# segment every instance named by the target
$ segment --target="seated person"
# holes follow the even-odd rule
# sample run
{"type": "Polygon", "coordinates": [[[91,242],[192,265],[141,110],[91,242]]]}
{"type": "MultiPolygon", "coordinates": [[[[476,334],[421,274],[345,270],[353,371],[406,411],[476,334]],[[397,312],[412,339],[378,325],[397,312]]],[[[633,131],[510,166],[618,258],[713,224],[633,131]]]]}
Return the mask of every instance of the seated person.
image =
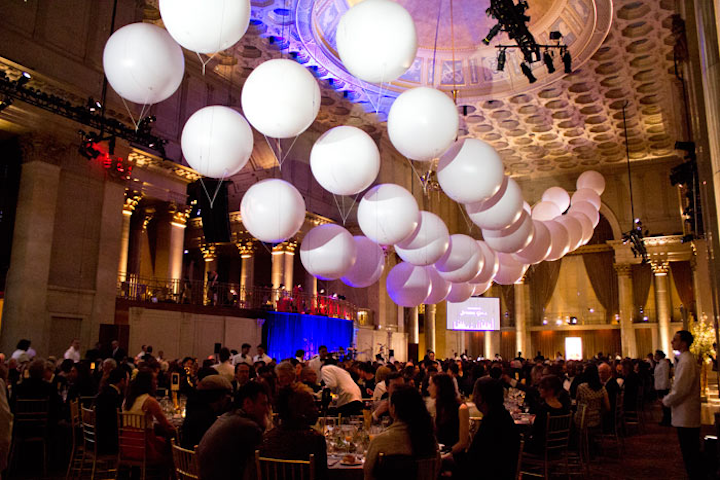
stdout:
{"type": "Polygon", "coordinates": [[[280,422],[280,425],[265,434],[260,449],[261,455],[266,457],[299,460],[307,460],[310,454],[314,455],[315,473],[317,480],[324,480],[328,478],[327,462],[327,448],[324,436],[311,428],[317,421],[318,413],[313,397],[303,386],[284,387],[279,391],[276,401],[276,407],[280,422]]]}
{"type": "Polygon", "coordinates": [[[117,412],[122,406],[124,399],[128,376],[124,369],[116,368],[108,373],[104,386],[98,395],[95,400],[96,418],[96,434],[98,451],[103,454],[112,454],[117,453],[118,445],[117,412]]]}
{"type": "Polygon", "coordinates": [[[48,416],[50,425],[54,425],[59,419],[62,408],[62,401],[53,385],[44,380],[46,366],[46,362],[41,358],[35,358],[27,368],[27,373],[28,377],[24,379],[13,388],[11,400],[10,404],[11,410],[15,410],[15,404],[18,399],[48,399],[48,416]]]}
{"type": "Polygon", "coordinates": [[[199,444],[206,431],[210,428],[220,415],[224,414],[231,406],[232,384],[222,375],[209,375],[200,382],[194,395],[188,398],[186,409],[186,416],[183,423],[181,443],[182,448],[193,449],[199,444]]]}
{"type": "Polygon", "coordinates": [[[542,378],[538,388],[541,400],[537,410],[536,417],[533,423],[531,435],[525,447],[526,452],[539,454],[544,450],[547,421],[548,416],[555,416],[566,415],[570,413],[569,405],[563,404],[558,398],[564,390],[560,378],[554,375],[547,375],[542,378]]]}
{"type": "Polygon", "coordinates": [[[301,382],[303,383],[311,389],[316,393],[320,391],[322,388],[317,381],[317,372],[313,368],[309,366],[305,366],[302,370],[301,377],[301,382]]]}

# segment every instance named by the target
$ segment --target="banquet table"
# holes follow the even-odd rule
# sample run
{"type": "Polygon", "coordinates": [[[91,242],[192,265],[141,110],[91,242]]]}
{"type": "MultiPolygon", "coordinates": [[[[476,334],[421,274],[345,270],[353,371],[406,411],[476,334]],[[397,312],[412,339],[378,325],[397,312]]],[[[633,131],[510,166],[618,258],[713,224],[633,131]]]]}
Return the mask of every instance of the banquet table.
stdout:
{"type": "Polygon", "coordinates": [[[328,464],[329,480],[363,480],[363,466],[364,458],[362,458],[362,462],[358,465],[344,465],[342,462],[342,455],[328,455],[328,464]]]}

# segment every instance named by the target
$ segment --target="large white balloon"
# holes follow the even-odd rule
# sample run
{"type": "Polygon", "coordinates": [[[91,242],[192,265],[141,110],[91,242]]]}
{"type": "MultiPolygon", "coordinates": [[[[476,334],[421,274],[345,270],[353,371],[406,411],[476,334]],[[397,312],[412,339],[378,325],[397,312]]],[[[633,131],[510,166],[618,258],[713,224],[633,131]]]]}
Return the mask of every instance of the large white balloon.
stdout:
{"type": "Polygon", "coordinates": [[[354,240],[357,252],[357,257],[355,262],[351,268],[341,278],[342,282],[352,287],[359,288],[364,288],[374,284],[381,276],[384,270],[385,264],[385,256],[382,248],[371,240],[364,236],[354,236],[354,240]]]}
{"type": "Polygon", "coordinates": [[[406,307],[413,307],[422,304],[430,294],[431,288],[431,282],[430,275],[425,267],[412,265],[406,262],[401,262],[392,269],[389,273],[386,280],[386,286],[388,294],[395,304],[406,307]]]}
{"type": "Polygon", "coordinates": [[[475,285],[467,283],[452,283],[451,288],[446,298],[446,302],[457,303],[464,302],[470,298],[473,294],[474,289],[475,285]]]}
{"type": "Polygon", "coordinates": [[[602,195],[605,189],[606,183],[603,175],[596,171],[590,170],[582,173],[578,178],[576,182],[576,187],[579,191],[581,189],[588,188],[594,190],[598,195],[602,195]]]}
{"type": "Polygon", "coordinates": [[[354,195],[368,188],[377,177],[380,166],[380,155],[376,144],[366,132],[356,127],[350,126],[338,126],[327,131],[315,142],[310,154],[310,165],[314,177],[323,188],[336,195],[354,195]]]}
{"type": "Polygon", "coordinates": [[[295,61],[284,59],[272,59],[259,65],[249,75],[242,89],[241,102],[244,114],[253,127],[266,136],[277,138],[290,138],[298,136],[312,124],[318,114],[321,102],[321,95],[319,86],[312,74],[295,61]]]}
{"type": "Polygon", "coordinates": [[[482,269],[480,271],[469,283],[476,284],[487,283],[491,283],[499,268],[499,259],[497,253],[492,249],[483,241],[477,241],[478,244],[483,254],[483,258],[484,260],[482,269]]]}
{"type": "Polygon", "coordinates": [[[430,212],[424,211],[420,211],[420,220],[418,225],[414,232],[408,237],[399,243],[395,245],[395,250],[402,260],[417,265],[431,265],[438,261],[445,253],[449,247],[450,243],[450,236],[447,227],[440,217],[430,212]]]}
{"type": "Polygon", "coordinates": [[[511,255],[503,253],[498,253],[500,267],[494,279],[494,282],[501,285],[511,285],[516,283],[523,277],[528,267],[522,263],[511,255]]]}
{"type": "Polygon", "coordinates": [[[591,222],[593,230],[597,225],[599,223],[600,217],[598,210],[592,203],[585,201],[580,201],[572,204],[569,210],[569,213],[579,213],[585,215],[591,222]]]}
{"type": "Polygon", "coordinates": [[[453,284],[440,276],[434,266],[430,265],[425,267],[431,279],[431,292],[430,294],[423,303],[430,305],[438,303],[446,299],[453,284]]]}
{"type": "Polygon", "coordinates": [[[472,138],[456,141],[441,157],[437,169],[437,178],[440,185],[445,194],[452,199],[460,203],[472,203],[486,201],[498,192],[503,182],[504,176],[504,166],[500,157],[492,146],[480,140],[472,138]]]}
{"type": "Polygon", "coordinates": [[[570,205],[570,196],[567,191],[560,187],[555,186],[549,188],[543,193],[542,197],[542,201],[546,201],[554,203],[559,209],[561,213],[565,212],[570,205]]]}
{"type": "Polygon", "coordinates": [[[590,219],[584,214],[580,212],[568,212],[567,216],[571,216],[579,221],[582,227],[582,234],[581,245],[585,245],[592,238],[594,231],[592,223],[590,219]]]}
{"type": "Polygon", "coordinates": [[[243,196],[241,203],[241,218],[244,226],[251,235],[260,240],[267,243],[279,243],[296,234],[303,225],[306,211],[304,198],[293,185],[281,179],[266,179],[252,185],[243,196]]]}
{"type": "Polygon", "coordinates": [[[554,261],[561,258],[568,253],[570,246],[570,240],[568,231],[562,224],[554,220],[553,221],[543,222],[550,232],[551,238],[551,250],[546,259],[548,261],[554,261]]]}
{"type": "Polygon", "coordinates": [[[562,214],[562,212],[556,203],[549,201],[543,200],[535,205],[532,210],[532,219],[540,221],[547,221],[552,220],[562,214]]]}
{"type": "Polygon", "coordinates": [[[473,284],[474,289],[473,290],[472,296],[479,296],[483,294],[490,289],[491,285],[492,287],[493,280],[492,280],[482,283],[473,284]]]}
{"type": "Polygon", "coordinates": [[[483,238],[490,248],[498,252],[509,253],[513,253],[521,250],[527,246],[532,240],[534,235],[534,227],[532,218],[522,209],[521,218],[508,228],[501,230],[496,230],[482,229],[483,238]]]}
{"type": "Polygon", "coordinates": [[[450,246],[447,251],[435,265],[440,275],[445,279],[454,283],[462,283],[471,280],[477,276],[483,265],[484,260],[483,253],[476,240],[467,235],[461,234],[455,234],[450,236],[450,246]]]}
{"type": "Polygon", "coordinates": [[[545,223],[537,220],[533,220],[533,224],[535,228],[533,239],[525,248],[515,254],[516,259],[525,264],[536,264],[542,262],[549,254],[551,250],[551,234],[545,223]]]}
{"type": "Polygon", "coordinates": [[[381,184],[375,186],[365,194],[360,202],[357,215],[359,225],[364,234],[373,241],[382,245],[390,245],[399,243],[412,234],[418,226],[420,215],[417,203],[410,192],[396,184],[381,184]]]}
{"type": "Polygon", "coordinates": [[[155,104],[169,98],[178,88],[183,80],[184,70],[184,56],[182,50],[165,29],[146,23],[132,23],[121,28],[112,34],[106,43],[103,54],[103,68],[109,83],[120,96],[134,103],[145,105],[155,104]]]}
{"type": "Polygon", "coordinates": [[[505,188],[503,188],[495,195],[485,202],[479,202],[465,205],[466,210],[471,220],[482,229],[489,229],[500,230],[506,228],[516,222],[520,217],[523,210],[523,199],[521,189],[513,179],[506,177],[505,188]]]}
{"type": "Polygon", "coordinates": [[[253,150],[253,133],[245,118],[235,110],[224,106],[209,106],[196,111],[187,121],[182,131],[181,144],[183,155],[190,166],[204,176],[216,178],[228,177],[238,172],[245,166],[253,150]]]}
{"type": "Polygon", "coordinates": [[[459,121],[458,113],[454,103],[444,92],[428,87],[417,87],[405,91],[395,100],[388,114],[387,130],[391,142],[400,153],[413,160],[422,161],[432,160],[447,150],[457,137],[459,121]]]}
{"type": "Polygon", "coordinates": [[[598,211],[601,207],[601,200],[600,196],[593,190],[588,188],[584,188],[578,190],[572,195],[571,204],[573,204],[585,201],[591,203],[598,211]]]}
{"type": "Polygon", "coordinates": [[[408,11],[397,2],[376,0],[358,3],[348,10],[341,18],[336,31],[336,38],[339,56],[347,70],[357,78],[373,83],[392,82],[404,73],[412,64],[415,58],[417,49],[417,39],[414,22],[408,11]]]}
{"type": "Polygon", "coordinates": [[[231,47],[240,40],[248,28],[250,17],[250,0],[205,0],[201,2],[194,0],[160,0],[159,7],[164,26],[177,43],[189,50],[200,53],[209,54],[221,51],[231,47]]]}
{"type": "Polygon", "coordinates": [[[348,272],[356,261],[357,253],[356,243],[352,235],[344,228],[335,224],[324,224],[313,228],[305,235],[300,246],[300,257],[305,270],[312,275],[323,280],[334,280],[340,278],[348,272]]]}
{"type": "Polygon", "coordinates": [[[578,219],[568,215],[563,215],[555,219],[555,220],[562,224],[567,229],[569,238],[569,252],[571,252],[578,248],[582,243],[583,236],[582,225],[578,219]]]}

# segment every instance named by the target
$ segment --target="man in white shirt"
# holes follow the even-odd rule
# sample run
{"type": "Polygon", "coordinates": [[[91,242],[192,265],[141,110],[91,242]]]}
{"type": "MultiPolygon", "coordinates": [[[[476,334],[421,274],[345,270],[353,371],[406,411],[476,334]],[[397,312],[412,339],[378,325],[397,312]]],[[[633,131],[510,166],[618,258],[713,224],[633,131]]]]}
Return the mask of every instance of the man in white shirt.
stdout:
{"type": "Polygon", "coordinates": [[[241,352],[233,357],[232,364],[235,366],[241,363],[245,363],[252,367],[253,363],[252,357],[249,352],[251,347],[251,345],[247,343],[243,343],[241,348],[241,352]]]}
{"type": "Polygon", "coordinates": [[[700,448],[701,407],[700,390],[700,380],[697,361],[693,354],[688,351],[694,339],[690,332],[682,330],[676,333],[672,341],[672,349],[681,352],[675,371],[675,378],[670,393],[663,398],[662,403],[672,411],[672,426],[676,427],[681,451],[690,480],[705,478],[703,472],[700,448]]]}
{"type": "Polygon", "coordinates": [[[73,339],[70,346],[64,354],[64,359],[68,359],[73,360],[74,363],[78,363],[81,359],[80,348],[80,343],[78,339],[73,339]]]}
{"type": "Polygon", "coordinates": [[[338,395],[337,401],[338,413],[344,417],[352,415],[361,415],[363,407],[361,392],[360,388],[347,371],[335,365],[327,363],[322,366],[321,373],[322,379],[326,386],[333,393],[338,395]]]}
{"type": "Polygon", "coordinates": [[[222,347],[219,353],[219,357],[220,363],[213,366],[213,367],[218,373],[220,375],[228,380],[228,382],[232,382],[234,380],[235,370],[230,361],[230,352],[228,348],[222,347]]]}
{"type": "Polygon", "coordinates": [[[316,355],[308,362],[308,366],[315,370],[319,376],[323,362],[328,355],[328,351],[326,345],[321,345],[318,349],[318,355],[316,355]]]}
{"type": "MultiPolygon", "coordinates": [[[[655,366],[653,375],[654,379],[654,387],[660,400],[662,400],[664,396],[668,394],[670,390],[670,362],[665,358],[666,356],[662,350],[656,350],[654,357],[655,366]]],[[[662,405],[663,417],[660,423],[661,426],[671,426],[671,408],[662,405]]]]}
{"type": "Polygon", "coordinates": [[[265,347],[261,344],[257,346],[257,354],[253,359],[253,363],[261,361],[265,363],[265,365],[269,365],[272,361],[272,358],[268,356],[265,352],[265,347]]]}

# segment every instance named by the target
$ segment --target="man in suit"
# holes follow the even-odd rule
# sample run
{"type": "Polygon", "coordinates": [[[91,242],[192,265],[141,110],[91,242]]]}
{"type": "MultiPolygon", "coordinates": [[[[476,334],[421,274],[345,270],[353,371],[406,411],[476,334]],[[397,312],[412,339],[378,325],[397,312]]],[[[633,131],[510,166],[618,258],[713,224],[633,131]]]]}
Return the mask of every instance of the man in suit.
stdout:
{"type": "Polygon", "coordinates": [[[127,383],[127,372],[121,368],[116,368],[108,374],[107,383],[95,399],[97,437],[98,451],[104,454],[118,453],[117,411],[122,405],[124,398],[124,394],[127,383]]]}
{"type": "Polygon", "coordinates": [[[681,352],[678,360],[674,381],[670,393],[664,396],[662,400],[663,405],[671,408],[671,423],[677,430],[680,447],[688,476],[692,480],[704,478],[700,449],[701,403],[700,379],[697,360],[689,349],[694,340],[693,336],[689,331],[681,330],[676,333],[672,341],[672,349],[681,352]]]}
{"type": "Polygon", "coordinates": [[[118,344],[120,343],[116,340],[111,341],[112,353],[112,358],[116,360],[119,364],[124,360],[128,353],[118,344]]]}

